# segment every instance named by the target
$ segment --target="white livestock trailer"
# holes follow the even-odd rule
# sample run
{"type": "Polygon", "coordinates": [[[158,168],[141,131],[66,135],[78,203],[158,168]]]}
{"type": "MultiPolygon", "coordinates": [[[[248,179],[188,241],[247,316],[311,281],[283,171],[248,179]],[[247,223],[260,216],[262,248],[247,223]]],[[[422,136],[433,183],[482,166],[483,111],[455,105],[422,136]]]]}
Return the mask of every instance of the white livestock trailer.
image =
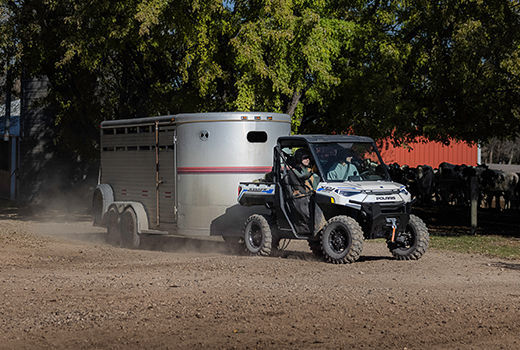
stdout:
{"type": "Polygon", "coordinates": [[[107,240],[123,246],[135,248],[139,246],[141,234],[169,234],[185,236],[201,236],[220,235],[234,237],[238,236],[245,220],[253,209],[238,205],[237,200],[238,183],[259,179],[272,170],[272,151],[278,137],[290,134],[290,117],[284,114],[257,112],[221,112],[215,113],[198,113],[123,120],[105,121],[101,123],[101,163],[100,180],[93,197],[93,216],[95,225],[107,227],[107,240]]]}

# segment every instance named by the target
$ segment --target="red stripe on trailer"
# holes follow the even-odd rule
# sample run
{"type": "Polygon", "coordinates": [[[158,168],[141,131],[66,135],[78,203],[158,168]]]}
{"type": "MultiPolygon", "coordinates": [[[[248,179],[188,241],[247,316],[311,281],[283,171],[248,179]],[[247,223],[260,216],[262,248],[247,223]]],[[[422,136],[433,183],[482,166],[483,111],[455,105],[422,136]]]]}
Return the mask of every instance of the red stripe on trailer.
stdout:
{"type": "Polygon", "coordinates": [[[178,167],[177,172],[181,174],[195,173],[199,174],[210,173],[214,174],[215,173],[261,173],[265,174],[271,171],[271,167],[259,166],[247,166],[243,167],[178,167]]]}

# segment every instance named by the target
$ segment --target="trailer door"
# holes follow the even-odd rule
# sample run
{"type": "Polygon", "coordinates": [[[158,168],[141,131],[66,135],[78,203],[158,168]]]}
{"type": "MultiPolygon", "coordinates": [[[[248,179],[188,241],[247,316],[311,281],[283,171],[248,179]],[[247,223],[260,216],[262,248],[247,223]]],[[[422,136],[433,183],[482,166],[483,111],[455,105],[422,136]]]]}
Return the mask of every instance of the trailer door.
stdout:
{"type": "Polygon", "coordinates": [[[175,126],[160,126],[158,134],[158,187],[158,199],[160,223],[176,223],[175,202],[175,156],[176,152],[175,145],[175,126]]]}

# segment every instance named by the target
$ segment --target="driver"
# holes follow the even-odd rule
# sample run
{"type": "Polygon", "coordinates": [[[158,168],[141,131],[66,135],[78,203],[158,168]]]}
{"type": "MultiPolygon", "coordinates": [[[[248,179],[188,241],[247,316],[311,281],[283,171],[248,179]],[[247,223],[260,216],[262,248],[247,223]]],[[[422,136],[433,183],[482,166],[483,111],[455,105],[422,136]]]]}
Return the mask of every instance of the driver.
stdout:
{"type": "Polygon", "coordinates": [[[352,150],[348,149],[344,149],[339,151],[338,158],[338,163],[334,166],[331,169],[327,174],[327,180],[334,180],[343,181],[348,180],[350,176],[358,176],[359,174],[357,167],[351,163],[353,155],[352,150]]]}

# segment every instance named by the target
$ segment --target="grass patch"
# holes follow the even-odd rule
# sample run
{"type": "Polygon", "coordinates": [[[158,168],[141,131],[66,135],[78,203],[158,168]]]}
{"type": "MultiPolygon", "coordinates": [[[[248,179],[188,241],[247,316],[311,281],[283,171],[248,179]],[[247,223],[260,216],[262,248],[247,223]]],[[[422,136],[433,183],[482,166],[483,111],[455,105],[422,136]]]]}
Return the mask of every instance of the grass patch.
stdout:
{"type": "Polygon", "coordinates": [[[491,235],[481,236],[464,235],[460,236],[430,236],[430,247],[435,249],[446,250],[464,253],[478,254],[495,257],[511,259],[520,259],[520,239],[518,238],[491,235]]]}

